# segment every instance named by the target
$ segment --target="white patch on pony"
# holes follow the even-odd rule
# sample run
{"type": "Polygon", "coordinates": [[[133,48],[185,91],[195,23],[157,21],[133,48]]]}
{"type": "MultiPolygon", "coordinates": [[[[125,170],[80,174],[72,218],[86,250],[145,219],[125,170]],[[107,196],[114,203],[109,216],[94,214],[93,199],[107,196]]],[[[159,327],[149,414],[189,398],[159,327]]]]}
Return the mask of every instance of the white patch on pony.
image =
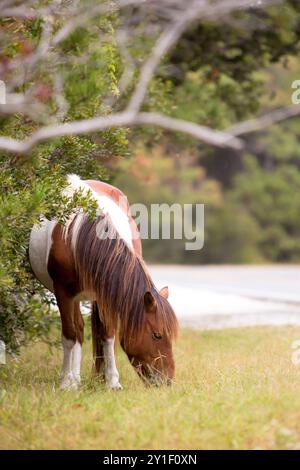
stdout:
{"type": "Polygon", "coordinates": [[[123,388],[119,382],[119,373],[116,366],[115,357],[115,353],[114,348],[115,338],[111,337],[103,341],[103,350],[105,369],[105,378],[108,388],[116,390],[120,390],[123,388]]]}
{"type": "Polygon", "coordinates": [[[29,246],[29,258],[32,269],[35,275],[40,282],[48,289],[53,292],[53,282],[47,270],[49,254],[52,244],[52,233],[54,228],[57,223],[55,220],[50,221],[43,216],[41,224],[35,224],[31,231],[29,246]]]}
{"type": "Polygon", "coordinates": [[[68,339],[63,336],[62,335],[63,355],[63,365],[61,375],[61,390],[74,389],[78,389],[78,384],[73,374],[73,369],[72,371],[73,363],[73,352],[75,344],[74,341],[68,339]]]}
{"type": "MultiPolygon", "coordinates": [[[[69,175],[68,180],[69,184],[64,191],[64,195],[72,197],[75,191],[81,190],[83,195],[88,194],[96,201],[99,208],[104,214],[108,214],[110,217],[113,225],[120,237],[126,242],[129,247],[133,250],[132,235],[131,229],[127,214],[116,204],[116,202],[104,193],[97,193],[86,183],[80,179],[77,175],[69,175]]],[[[83,212],[79,212],[77,211],[71,216],[66,225],[64,232],[64,238],[67,238],[70,225],[76,216],[72,229],[72,238],[71,245],[74,251],[75,250],[77,237],[84,218],[83,212]]]]}

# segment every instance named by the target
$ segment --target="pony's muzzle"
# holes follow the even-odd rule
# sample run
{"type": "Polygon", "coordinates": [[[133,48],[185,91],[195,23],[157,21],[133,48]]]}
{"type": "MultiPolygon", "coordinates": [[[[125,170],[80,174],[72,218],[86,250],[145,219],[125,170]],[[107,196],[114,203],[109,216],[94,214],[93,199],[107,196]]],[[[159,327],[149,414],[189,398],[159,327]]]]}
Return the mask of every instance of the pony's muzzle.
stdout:
{"type": "Polygon", "coordinates": [[[146,381],[150,383],[148,384],[154,386],[158,387],[167,385],[168,386],[172,385],[172,379],[161,374],[153,374],[155,375],[150,375],[149,378],[146,378],[146,381]]]}
{"type": "Polygon", "coordinates": [[[166,385],[170,386],[172,383],[172,379],[163,373],[154,369],[149,366],[145,366],[141,366],[136,368],[138,373],[145,383],[150,386],[154,386],[159,387],[165,385],[166,385]]]}

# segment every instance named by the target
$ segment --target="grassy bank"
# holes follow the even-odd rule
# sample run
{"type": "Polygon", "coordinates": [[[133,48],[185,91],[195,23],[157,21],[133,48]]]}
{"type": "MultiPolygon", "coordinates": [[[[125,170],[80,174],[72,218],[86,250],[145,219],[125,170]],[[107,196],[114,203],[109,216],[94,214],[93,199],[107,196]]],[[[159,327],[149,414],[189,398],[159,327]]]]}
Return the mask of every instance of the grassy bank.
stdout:
{"type": "Polygon", "coordinates": [[[177,376],[175,386],[158,389],[145,387],[136,376],[124,355],[120,351],[118,361],[124,391],[120,392],[108,392],[103,385],[91,380],[91,341],[85,343],[83,366],[83,386],[79,392],[61,392],[58,388],[58,379],[62,353],[59,349],[51,354],[45,345],[37,344],[22,351],[20,362],[9,361],[6,366],[0,366],[1,389],[0,418],[0,449],[24,449],[74,448],[93,449],[160,448],[191,449],[228,448],[232,449],[275,448],[300,448],[300,368],[293,365],[291,359],[293,341],[300,338],[300,327],[259,328],[204,332],[183,330],[176,345],[177,376]]]}

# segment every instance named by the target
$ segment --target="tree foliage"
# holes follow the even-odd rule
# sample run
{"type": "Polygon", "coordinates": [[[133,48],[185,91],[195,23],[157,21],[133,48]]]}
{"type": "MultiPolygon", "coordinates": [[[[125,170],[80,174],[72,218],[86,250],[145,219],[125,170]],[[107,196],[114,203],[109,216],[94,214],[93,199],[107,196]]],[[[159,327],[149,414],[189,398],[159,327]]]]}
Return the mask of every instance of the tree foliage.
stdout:
{"type": "MultiPolygon", "coordinates": [[[[79,195],[72,203],[62,197],[61,192],[66,183],[65,176],[70,173],[76,173],[84,178],[107,179],[108,175],[99,162],[101,158],[111,155],[128,155],[127,129],[105,131],[101,135],[64,137],[39,146],[28,156],[9,155],[3,152],[0,155],[0,184],[1,188],[0,211],[0,237],[1,241],[0,260],[0,335],[10,351],[17,351],[20,345],[29,339],[37,336],[46,338],[52,323],[56,318],[51,309],[52,299],[32,276],[27,255],[29,236],[33,224],[38,222],[40,214],[63,221],[75,205],[80,205],[91,210],[92,204],[90,200],[79,195]]],[[[65,121],[93,116],[99,112],[104,112],[103,98],[115,91],[116,75],[118,68],[118,57],[115,52],[114,44],[98,44],[97,35],[100,30],[113,29],[113,21],[108,17],[95,32],[78,29],[63,45],[68,64],[62,62],[60,71],[63,77],[65,93],[71,106],[66,110],[65,121]],[[88,60],[80,61],[92,48],[93,52],[88,60]]],[[[4,54],[18,57],[21,49],[29,48],[30,43],[36,41],[41,33],[41,23],[35,21],[23,22],[11,20],[2,25],[10,30],[11,42],[5,46],[4,54]]],[[[52,100],[51,93],[52,82],[47,68],[36,70],[32,93],[37,93],[40,99],[48,108],[50,117],[57,112],[57,103],[52,100]]],[[[9,117],[1,116],[2,134],[13,135],[22,139],[36,126],[30,118],[20,115],[13,115],[9,117]]],[[[109,114],[109,106],[104,110],[109,114]]]]}
{"type": "MultiPolygon", "coordinates": [[[[197,97],[202,110],[201,120],[197,122],[224,127],[237,120],[242,119],[256,112],[259,108],[264,89],[262,79],[257,73],[270,65],[284,60],[289,56],[300,54],[300,4],[295,0],[286,0],[282,6],[275,6],[263,11],[253,8],[249,12],[237,13],[235,17],[219,24],[212,22],[203,22],[187,32],[170,56],[166,70],[169,74],[168,78],[173,80],[182,93],[182,87],[186,88],[185,82],[195,90],[188,89],[188,104],[197,97]],[[216,119],[216,114],[221,114],[224,109],[223,119],[216,119]],[[215,110],[217,106],[221,107],[219,111],[215,110]]],[[[184,117],[188,105],[178,108],[178,116],[184,117]]],[[[192,106],[197,118],[199,111],[196,106],[192,106]]]]}

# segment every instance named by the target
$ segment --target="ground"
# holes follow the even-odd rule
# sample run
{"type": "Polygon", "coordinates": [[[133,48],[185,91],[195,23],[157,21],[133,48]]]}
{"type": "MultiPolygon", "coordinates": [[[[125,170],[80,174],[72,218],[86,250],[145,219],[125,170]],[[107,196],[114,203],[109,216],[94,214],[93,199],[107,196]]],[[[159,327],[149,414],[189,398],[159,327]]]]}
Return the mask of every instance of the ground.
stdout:
{"type": "Polygon", "coordinates": [[[218,331],[202,331],[182,330],[175,349],[177,369],[176,381],[172,387],[148,388],[143,385],[135,374],[123,353],[119,352],[118,362],[124,391],[118,392],[107,391],[104,385],[91,379],[91,350],[90,339],[84,345],[83,384],[79,392],[61,392],[57,386],[62,352],[55,349],[50,353],[47,345],[36,344],[23,350],[18,362],[9,359],[7,366],[0,366],[1,391],[0,396],[0,448],[7,449],[210,449],[300,449],[300,368],[292,363],[292,342],[300,338],[300,327],[253,327],[218,331]]]}

